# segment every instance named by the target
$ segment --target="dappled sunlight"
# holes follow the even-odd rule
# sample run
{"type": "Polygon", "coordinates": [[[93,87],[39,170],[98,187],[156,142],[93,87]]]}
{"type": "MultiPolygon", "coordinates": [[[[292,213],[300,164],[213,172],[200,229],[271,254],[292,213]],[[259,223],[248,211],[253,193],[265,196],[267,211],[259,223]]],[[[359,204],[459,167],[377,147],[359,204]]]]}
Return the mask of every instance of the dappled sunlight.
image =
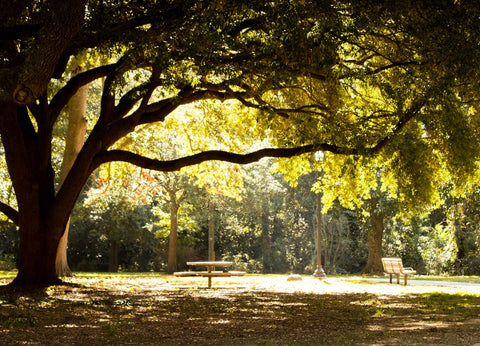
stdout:
{"type": "Polygon", "coordinates": [[[257,344],[262,340],[268,343],[332,344],[433,344],[437,343],[462,344],[466,340],[472,344],[480,339],[480,295],[461,293],[462,287],[449,287],[430,285],[416,285],[414,279],[407,287],[378,280],[364,280],[360,278],[330,278],[321,281],[305,275],[299,281],[287,281],[287,276],[281,275],[262,276],[252,275],[234,278],[215,278],[209,290],[205,278],[180,278],[162,275],[81,275],[68,279],[64,285],[52,286],[34,295],[8,295],[5,290],[0,300],[0,338],[8,342],[42,343],[46,340],[55,340],[56,344],[88,343],[93,344],[144,343],[167,344],[184,343],[205,345],[218,344],[257,344]]]}

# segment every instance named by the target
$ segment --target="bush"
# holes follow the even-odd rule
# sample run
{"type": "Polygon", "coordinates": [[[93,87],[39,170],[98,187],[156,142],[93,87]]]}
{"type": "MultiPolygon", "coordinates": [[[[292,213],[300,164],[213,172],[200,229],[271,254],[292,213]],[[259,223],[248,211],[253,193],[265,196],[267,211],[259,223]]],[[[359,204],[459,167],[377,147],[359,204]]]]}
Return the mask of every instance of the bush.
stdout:
{"type": "Polygon", "coordinates": [[[233,263],[232,269],[238,271],[244,271],[250,274],[255,273],[261,273],[262,271],[263,266],[261,261],[253,259],[250,259],[248,255],[244,254],[245,255],[235,255],[232,260],[232,258],[225,258],[226,261],[232,261],[233,263]]]}
{"type": "Polygon", "coordinates": [[[0,270],[3,271],[10,271],[16,269],[16,264],[15,259],[13,255],[4,255],[0,260],[0,270]]]}
{"type": "Polygon", "coordinates": [[[480,275],[480,256],[473,256],[475,255],[465,258],[464,263],[464,275],[480,275]]]}
{"type": "Polygon", "coordinates": [[[431,234],[427,236],[423,236],[419,238],[419,248],[424,261],[427,274],[433,274],[437,275],[444,274],[450,274],[454,272],[455,268],[455,262],[457,249],[454,237],[450,229],[439,224],[431,230],[431,234]]]}

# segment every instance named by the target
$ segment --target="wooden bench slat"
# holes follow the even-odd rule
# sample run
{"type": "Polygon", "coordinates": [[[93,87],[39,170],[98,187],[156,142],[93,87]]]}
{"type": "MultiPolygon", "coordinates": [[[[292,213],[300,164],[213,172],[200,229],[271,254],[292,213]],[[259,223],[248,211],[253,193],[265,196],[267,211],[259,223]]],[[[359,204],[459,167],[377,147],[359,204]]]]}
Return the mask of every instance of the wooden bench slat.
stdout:
{"type": "Polygon", "coordinates": [[[211,283],[212,277],[221,277],[242,276],[246,274],[245,272],[235,271],[214,271],[215,267],[227,267],[233,265],[233,262],[227,261],[197,261],[193,262],[187,262],[186,264],[189,266],[200,266],[207,267],[207,271],[199,271],[177,272],[174,273],[175,276],[199,276],[208,278],[208,287],[211,288],[211,283]]]}
{"type": "Polygon", "coordinates": [[[187,262],[186,264],[190,266],[210,266],[214,267],[218,266],[221,267],[225,266],[229,266],[233,265],[233,262],[225,261],[201,261],[199,262],[187,262]]]}
{"type": "Polygon", "coordinates": [[[184,277],[191,276],[198,276],[196,272],[173,272],[174,276],[184,277]]]}
{"type": "Polygon", "coordinates": [[[197,275],[204,277],[226,277],[237,276],[241,276],[245,275],[245,272],[225,272],[217,271],[214,271],[210,272],[197,272],[196,271],[197,275]]]}
{"type": "Polygon", "coordinates": [[[206,271],[192,271],[188,272],[176,272],[172,273],[176,276],[183,277],[193,276],[212,277],[222,277],[239,276],[243,276],[247,273],[246,272],[234,271],[222,272],[224,271],[214,271],[210,272],[206,271]]]}
{"type": "Polygon", "coordinates": [[[410,268],[404,268],[402,263],[402,259],[397,257],[386,257],[382,258],[382,262],[385,273],[389,275],[390,279],[390,283],[392,283],[392,275],[396,275],[397,279],[397,283],[399,285],[400,275],[404,275],[404,284],[407,285],[407,279],[408,275],[412,275],[416,274],[416,271],[410,268]]]}

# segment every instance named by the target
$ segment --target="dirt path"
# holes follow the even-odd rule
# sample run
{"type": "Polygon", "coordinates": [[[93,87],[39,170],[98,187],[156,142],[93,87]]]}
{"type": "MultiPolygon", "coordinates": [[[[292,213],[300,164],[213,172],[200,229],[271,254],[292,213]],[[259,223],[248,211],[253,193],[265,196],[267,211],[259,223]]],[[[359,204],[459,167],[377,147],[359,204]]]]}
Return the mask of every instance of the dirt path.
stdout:
{"type": "Polygon", "coordinates": [[[103,277],[89,276],[73,278],[70,284],[52,287],[44,291],[33,294],[0,292],[0,344],[55,345],[132,345],[369,345],[470,345],[480,342],[480,285],[452,287],[416,283],[413,279],[408,286],[387,283],[383,280],[343,279],[329,279],[322,282],[307,276],[300,281],[287,281],[285,276],[252,276],[214,280],[212,289],[206,289],[206,278],[176,278],[169,276],[121,276],[103,277]]]}

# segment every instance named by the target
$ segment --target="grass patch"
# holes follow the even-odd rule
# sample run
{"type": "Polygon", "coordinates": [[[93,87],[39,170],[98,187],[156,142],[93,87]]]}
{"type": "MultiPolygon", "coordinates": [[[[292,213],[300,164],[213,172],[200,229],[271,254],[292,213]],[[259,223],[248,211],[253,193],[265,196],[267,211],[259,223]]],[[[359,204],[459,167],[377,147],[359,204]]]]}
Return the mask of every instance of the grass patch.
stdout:
{"type": "Polygon", "coordinates": [[[17,273],[17,271],[15,270],[13,271],[0,271],[0,279],[12,279],[16,277],[17,273]]]}
{"type": "Polygon", "coordinates": [[[416,275],[408,278],[410,279],[408,280],[413,280],[418,279],[416,280],[438,281],[443,281],[471,283],[480,283],[480,276],[455,276],[433,275],[416,275]]]}
{"type": "MultiPolygon", "coordinates": [[[[457,276],[435,275],[413,275],[408,277],[408,282],[418,280],[430,281],[451,282],[474,283],[480,283],[480,276],[457,276]]],[[[383,279],[388,278],[388,276],[378,275],[366,275],[362,276],[354,275],[328,275],[328,278],[350,279],[351,280],[358,279],[359,283],[363,279],[383,279]]],[[[403,276],[401,276],[401,280],[403,283],[403,276]]],[[[395,276],[393,279],[396,280],[395,276]]]]}
{"type": "Polygon", "coordinates": [[[479,312],[480,310],[480,294],[471,294],[463,293],[451,294],[443,292],[434,292],[430,293],[426,293],[419,295],[421,297],[419,307],[428,313],[451,315],[456,316],[459,318],[463,317],[480,318],[479,312]]]}

